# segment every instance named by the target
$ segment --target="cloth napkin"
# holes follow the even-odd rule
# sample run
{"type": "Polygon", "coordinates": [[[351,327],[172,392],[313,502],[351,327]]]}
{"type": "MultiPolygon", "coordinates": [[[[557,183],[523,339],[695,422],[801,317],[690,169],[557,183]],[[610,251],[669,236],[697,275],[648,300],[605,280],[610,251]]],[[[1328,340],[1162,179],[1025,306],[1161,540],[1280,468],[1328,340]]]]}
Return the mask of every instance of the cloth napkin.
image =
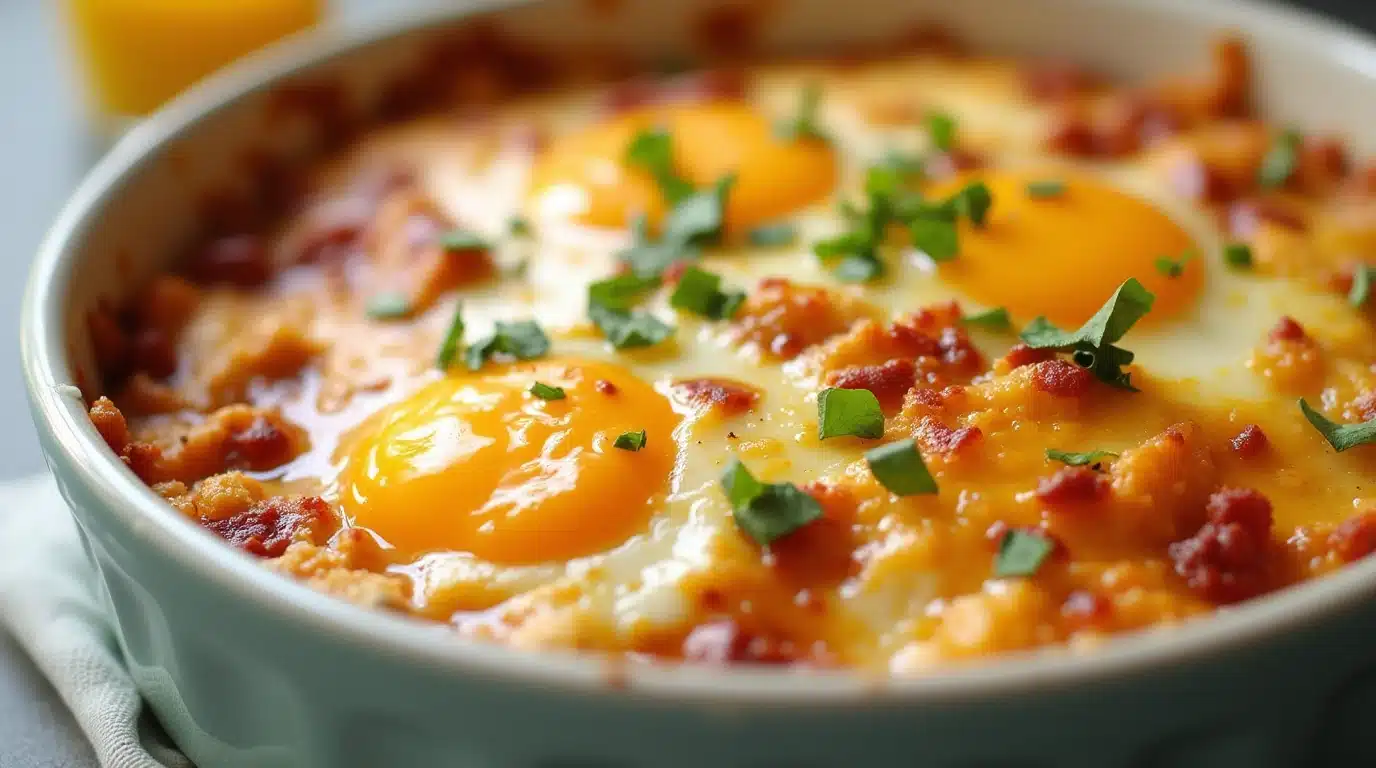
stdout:
{"type": "Polygon", "coordinates": [[[0,631],[10,631],[63,699],[91,743],[102,766],[109,768],[192,768],[192,763],[172,745],[143,704],[116,642],[112,622],[99,597],[96,572],[83,551],[74,522],[51,477],[46,475],[0,484],[0,496],[6,503],[0,510],[0,631]]]}

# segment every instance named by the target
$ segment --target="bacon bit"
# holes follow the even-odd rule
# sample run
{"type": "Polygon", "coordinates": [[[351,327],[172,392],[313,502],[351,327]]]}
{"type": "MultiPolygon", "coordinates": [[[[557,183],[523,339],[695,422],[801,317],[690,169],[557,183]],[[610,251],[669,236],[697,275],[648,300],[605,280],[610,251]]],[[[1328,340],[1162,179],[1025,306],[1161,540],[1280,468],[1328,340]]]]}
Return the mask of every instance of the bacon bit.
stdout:
{"type": "Polygon", "coordinates": [[[1371,420],[1376,417],[1376,390],[1364,390],[1355,397],[1350,406],[1355,409],[1363,421],[1371,420]]]}
{"type": "Polygon", "coordinates": [[[849,367],[828,373],[826,379],[828,386],[844,389],[863,389],[871,391],[886,409],[892,409],[900,405],[905,394],[916,383],[917,367],[912,359],[900,358],[887,361],[880,365],[859,366],[849,367]]]}
{"type": "Polygon", "coordinates": [[[845,487],[814,480],[801,488],[822,505],[823,516],[769,545],[764,562],[771,567],[790,585],[808,587],[835,586],[853,574],[857,565],[854,555],[856,544],[852,531],[857,503],[854,497],[845,487]]]}
{"type": "Polygon", "coordinates": [[[124,372],[128,357],[129,338],[119,323],[114,311],[103,300],[98,307],[87,314],[87,325],[93,352],[101,372],[111,378],[120,373],[124,372]]]}
{"type": "Polygon", "coordinates": [[[893,323],[884,330],[884,340],[896,355],[910,358],[923,357],[939,357],[942,353],[942,347],[937,339],[920,329],[921,317],[907,318],[908,322],[901,320],[893,323]]]}
{"type": "Polygon", "coordinates": [[[1214,115],[1224,117],[1243,117],[1249,112],[1250,65],[1245,46],[1241,39],[1231,35],[1218,38],[1212,46],[1211,55],[1213,70],[1210,108],[1214,115]]]}
{"type": "Polygon", "coordinates": [[[200,250],[191,261],[189,269],[193,279],[203,283],[224,283],[244,288],[260,287],[272,277],[272,269],[266,249],[260,239],[256,235],[241,234],[214,239],[200,250]]]}
{"type": "Polygon", "coordinates": [[[922,444],[925,453],[933,454],[953,454],[978,443],[982,438],[982,431],[977,427],[964,427],[954,430],[930,416],[924,416],[917,427],[915,435],[922,444]]]}
{"type": "Polygon", "coordinates": [[[1107,598],[1093,591],[1079,589],[1071,592],[1062,604],[1060,610],[1062,618],[1066,620],[1072,632],[1102,626],[1111,616],[1114,604],[1107,598]]]}
{"type": "Polygon", "coordinates": [[[1111,482],[1109,477],[1085,467],[1066,466],[1060,469],[1052,476],[1040,478],[1034,496],[1046,506],[1058,508],[1079,506],[1095,503],[1106,497],[1110,490],[1111,482]]]}
{"type": "Polygon", "coordinates": [[[1244,458],[1255,458],[1269,451],[1269,440],[1259,426],[1255,424],[1249,424],[1231,440],[1232,449],[1240,456],[1244,458]]]}
{"type": "Polygon", "coordinates": [[[1096,152],[1098,143],[1093,128],[1083,116],[1069,111],[1064,111],[1055,117],[1046,140],[1046,147],[1050,151],[1075,157],[1092,157],[1096,152]]]}
{"type": "Polygon", "coordinates": [[[1020,73],[1024,94],[1033,101],[1060,101],[1086,93],[1094,88],[1098,83],[1098,78],[1085,68],[1072,62],[1060,59],[1050,59],[1029,62],[1022,67],[1020,73]]]}
{"type": "Polygon", "coordinates": [[[923,164],[923,170],[928,179],[938,181],[951,178],[963,172],[983,167],[986,163],[983,157],[971,151],[957,147],[945,152],[937,152],[928,156],[923,164]]]}
{"type": "Polygon", "coordinates": [[[604,379],[599,379],[594,384],[595,390],[603,395],[612,396],[616,395],[618,391],[618,387],[611,381],[604,379]]]}
{"type": "Polygon", "coordinates": [[[707,69],[667,78],[636,77],[613,86],[606,94],[602,106],[605,111],[614,114],[646,106],[673,104],[693,104],[744,99],[746,89],[744,72],[734,69],[707,69]]]}
{"type": "Polygon", "coordinates": [[[1010,371],[1024,366],[1036,364],[1053,359],[1055,354],[1053,350],[1047,349],[1035,349],[1023,343],[1018,343],[1013,346],[1002,359],[1002,365],[1010,371]]]}
{"type": "Polygon", "coordinates": [[[913,387],[905,394],[905,408],[909,400],[913,405],[935,410],[939,410],[945,407],[947,397],[944,390],[938,390],[931,388],[913,387]]]}
{"type": "Polygon", "coordinates": [[[1349,171],[1349,161],[1346,149],[1341,140],[1334,137],[1306,136],[1302,141],[1292,182],[1307,195],[1323,195],[1332,192],[1342,181],[1349,171]]]}
{"type": "Polygon", "coordinates": [[[1224,174],[1194,153],[1180,156],[1169,168],[1169,182],[1176,193],[1186,199],[1206,203],[1217,203],[1225,201],[1233,195],[1231,186],[1224,174]]]}
{"type": "Polygon", "coordinates": [[[244,429],[231,434],[226,443],[226,466],[254,471],[264,471],[278,467],[294,458],[295,448],[291,436],[267,418],[260,414],[244,429]]]}
{"type": "Polygon", "coordinates": [[[279,557],[302,531],[313,537],[318,535],[331,514],[329,505],[318,496],[300,497],[277,497],[255,503],[249,510],[221,520],[202,520],[201,524],[234,546],[259,557],[279,557]]]}
{"type": "Polygon", "coordinates": [[[963,329],[954,327],[947,327],[942,329],[938,344],[942,351],[942,359],[948,365],[960,371],[973,374],[984,368],[982,356],[978,350],[971,342],[963,329]]]}
{"type": "Polygon", "coordinates": [[[1093,375],[1090,371],[1056,357],[1036,364],[1032,374],[1033,383],[1036,388],[1057,397],[1075,398],[1083,396],[1089,389],[1093,380],[1093,375]]]}
{"type": "Polygon", "coordinates": [[[1256,595],[1265,589],[1265,562],[1272,524],[1272,510],[1269,501],[1259,493],[1250,489],[1225,488],[1211,495],[1207,508],[1209,519],[1193,537],[1170,545],[1169,554],[1175,564],[1176,571],[1190,587],[1216,603],[1233,603],[1256,595]]]}
{"type": "Polygon", "coordinates": [[[1328,542],[1331,549],[1343,562],[1350,563],[1365,557],[1376,551],[1376,512],[1367,511],[1346,520],[1336,528],[1330,536],[1328,542]]]}
{"type": "Polygon", "coordinates": [[[116,454],[123,454],[130,442],[131,438],[126,419],[121,412],[109,398],[102,396],[93,403],[88,412],[89,417],[102,438],[116,454]]]}
{"type": "Polygon", "coordinates": [[[121,453],[120,458],[140,480],[150,485],[166,480],[162,452],[158,446],[152,443],[130,442],[121,453]]]}
{"type": "Polygon", "coordinates": [[[1296,321],[1288,315],[1281,317],[1269,333],[1268,337],[1271,341],[1280,342],[1286,341],[1301,342],[1308,340],[1305,329],[1296,321]]]}
{"type": "Polygon", "coordinates": [[[165,332],[155,328],[144,328],[133,335],[129,353],[134,371],[144,371],[155,379],[164,379],[175,373],[178,365],[177,352],[165,332]]]}
{"type": "Polygon", "coordinates": [[[689,661],[721,665],[738,663],[759,664],[791,664],[800,660],[792,643],[780,642],[770,638],[745,632],[735,620],[727,618],[716,620],[696,626],[689,633],[683,642],[682,651],[684,658],[689,661]]]}
{"type": "Polygon", "coordinates": [[[696,406],[717,410],[724,415],[736,415],[751,408],[759,398],[759,392],[747,384],[723,378],[705,378],[675,382],[671,388],[685,401],[696,406]]]}
{"type": "Polygon", "coordinates": [[[1274,224],[1296,231],[1305,231],[1306,222],[1302,215],[1276,200],[1265,198],[1248,198],[1233,202],[1227,209],[1227,224],[1230,235],[1242,239],[1250,239],[1256,236],[1263,222],[1274,224]]]}
{"type": "Polygon", "coordinates": [[[763,6],[734,4],[708,9],[697,18],[693,26],[696,39],[711,53],[727,57],[736,57],[748,53],[755,47],[760,35],[763,6]]]}

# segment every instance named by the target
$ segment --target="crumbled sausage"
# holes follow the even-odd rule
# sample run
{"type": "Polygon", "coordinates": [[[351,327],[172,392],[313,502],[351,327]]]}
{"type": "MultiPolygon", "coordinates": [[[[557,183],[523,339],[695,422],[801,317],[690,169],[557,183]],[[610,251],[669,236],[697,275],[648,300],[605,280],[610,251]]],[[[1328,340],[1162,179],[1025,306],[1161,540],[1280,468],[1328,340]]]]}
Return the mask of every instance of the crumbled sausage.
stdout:
{"type": "Polygon", "coordinates": [[[1266,586],[1266,556],[1270,541],[1272,511],[1270,501],[1252,489],[1225,488],[1211,495],[1207,507],[1208,520],[1193,537],[1170,545],[1169,551],[1177,573],[1186,580],[1188,586],[1213,602],[1230,603],[1258,595],[1266,586]]]}
{"type": "Polygon", "coordinates": [[[955,454],[980,442],[983,436],[979,427],[964,427],[952,429],[931,416],[924,416],[917,426],[916,435],[926,454],[955,454]]]}

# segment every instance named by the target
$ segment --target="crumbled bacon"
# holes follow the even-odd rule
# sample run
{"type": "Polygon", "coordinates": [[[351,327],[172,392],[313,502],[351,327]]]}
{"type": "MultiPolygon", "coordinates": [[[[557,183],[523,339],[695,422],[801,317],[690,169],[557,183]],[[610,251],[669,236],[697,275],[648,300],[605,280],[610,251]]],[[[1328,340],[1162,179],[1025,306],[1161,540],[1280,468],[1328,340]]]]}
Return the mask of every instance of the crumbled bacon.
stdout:
{"type": "Polygon", "coordinates": [[[272,277],[272,268],[267,251],[261,239],[254,235],[241,234],[218,238],[205,245],[191,260],[189,268],[191,276],[201,283],[223,283],[239,287],[250,288],[261,286],[272,277]]]}
{"type": "Polygon", "coordinates": [[[917,427],[916,434],[926,454],[953,454],[978,443],[982,438],[982,431],[977,427],[964,427],[952,429],[931,416],[924,416],[917,427]]]}
{"type": "Polygon", "coordinates": [[[303,534],[318,536],[330,514],[329,505],[318,496],[299,497],[275,497],[256,503],[247,511],[219,520],[203,520],[201,524],[234,546],[260,557],[276,557],[281,555],[294,539],[303,534]]]}
{"type": "Polygon", "coordinates": [[[1060,469],[1053,475],[1039,479],[1034,495],[1044,505],[1055,508],[1065,508],[1089,505],[1101,500],[1107,496],[1111,487],[1111,480],[1105,475],[1086,467],[1068,466],[1060,469]]]}
{"type": "Polygon", "coordinates": [[[133,334],[129,352],[134,371],[144,371],[154,378],[161,379],[169,377],[176,371],[178,363],[176,349],[164,331],[156,328],[144,328],[133,334]]]}
{"type": "Polygon", "coordinates": [[[1038,389],[1057,397],[1075,398],[1084,395],[1091,385],[1094,377],[1091,372],[1064,360],[1057,358],[1037,363],[1032,375],[1034,385],[1038,389]]]}
{"type": "Polygon", "coordinates": [[[880,365],[856,366],[830,372],[825,379],[828,386],[844,389],[863,389],[871,391],[885,408],[893,408],[901,404],[904,395],[916,383],[917,367],[912,359],[900,358],[888,361],[880,365]]]}
{"type": "Polygon", "coordinates": [[[1002,359],[1004,367],[1011,370],[1021,367],[1038,363],[1052,359],[1055,355],[1054,350],[1033,348],[1023,343],[1019,343],[1010,348],[1002,359]]]}
{"type": "Polygon", "coordinates": [[[247,427],[231,434],[226,443],[226,466],[247,469],[253,471],[263,471],[281,466],[294,457],[297,451],[296,446],[291,436],[280,428],[271,420],[259,413],[247,427]]]}
{"type": "Polygon", "coordinates": [[[1289,316],[1281,316],[1277,323],[1270,331],[1268,337],[1272,341],[1285,341],[1302,342],[1308,339],[1307,335],[1304,329],[1299,323],[1289,316]]]}
{"type": "Polygon", "coordinates": [[[1376,551],[1376,512],[1366,511],[1346,520],[1337,527],[1329,537],[1329,545],[1333,551],[1344,562],[1350,563],[1365,557],[1376,551]]]}
{"type": "Polygon", "coordinates": [[[1075,63],[1060,58],[1027,62],[1021,68],[1020,73],[1023,90],[1027,97],[1035,101],[1057,101],[1087,93],[1098,83],[1098,79],[1087,69],[1075,63]]]}
{"type": "Polygon", "coordinates": [[[122,454],[130,442],[131,438],[129,429],[124,416],[111,400],[102,396],[93,403],[89,410],[89,416],[101,437],[116,454],[122,454]]]}
{"type": "Polygon", "coordinates": [[[1253,458],[1265,454],[1269,449],[1269,439],[1257,424],[1249,424],[1230,441],[1233,449],[1238,455],[1244,458],[1253,458]]]}
{"type": "Polygon", "coordinates": [[[758,391],[749,385],[723,378],[703,378],[675,382],[672,387],[682,400],[697,406],[716,410],[724,415],[734,415],[747,410],[755,404],[760,395],[758,391]]]}
{"type": "Polygon", "coordinates": [[[612,86],[606,93],[602,106],[605,111],[613,114],[651,105],[705,103],[714,101],[743,99],[745,92],[745,82],[743,71],[732,69],[708,69],[662,78],[643,76],[633,78],[612,86]]]}
{"type": "Polygon", "coordinates": [[[1071,111],[1064,111],[1056,115],[1046,139],[1046,147],[1050,151],[1075,157],[1088,157],[1095,155],[1098,145],[1097,138],[1091,125],[1082,115],[1071,111]]]}
{"type": "Polygon", "coordinates": [[[594,383],[594,387],[597,392],[609,396],[617,395],[618,387],[612,382],[605,379],[599,379],[594,383]]]}
{"type": "Polygon", "coordinates": [[[1214,602],[1229,603],[1249,598],[1263,591],[1266,585],[1265,565],[1272,523],[1272,512],[1270,502],[1258,492],[1250,489],[1225,488],[1211,495],[1207,506],[1208,520],[1193,537],[1170,545],[1169,552],[1178,574],[1186,580],[1188,586],[1214,602]]]}

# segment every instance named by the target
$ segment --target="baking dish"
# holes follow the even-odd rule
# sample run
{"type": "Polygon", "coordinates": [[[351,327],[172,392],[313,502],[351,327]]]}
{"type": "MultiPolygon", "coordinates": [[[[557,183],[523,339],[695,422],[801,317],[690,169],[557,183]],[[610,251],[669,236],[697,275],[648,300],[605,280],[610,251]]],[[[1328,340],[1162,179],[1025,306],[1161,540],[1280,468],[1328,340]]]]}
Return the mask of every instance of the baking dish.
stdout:
{"type": "MultiPolygon", "coordinates": [[[[342,605],[267,573],[177,517],[106,453],[85,416],[78,387],[94,384],[83,314],[163,266],[192,233],[194,192],[234,181],[241,153],[263,141],[261,119],[281,81],[328,76],[356,100],[373,100],[430,40],[462,31],[477,18],[536,44],[610,46],[640,61],[691,54],[695,20],[719,3],[679,2],[488,4],[434,11],[354,36],[326,34],[290,43],[202,86],[129,136],[78,191],[40,254],[24,312],[24,364],[44,447],[100,572],[127,659],[156,714],[201,765],[979,765],[1287,765],[1310,759],[1351,766],[1376,759],[1359,737],[1373,673],[1361,640],[1376,620],[1362,605],[1376,587],[1370,563],[1176,630],[1126,638],[1086,657],[1050,652],[894,683],[830,673],[679,669],[555,655],[534,656],[456,642],[446,631],[342,605]]],[[[1355,35],[1288,12],[1247,5],[1064,0],[909,4],[868,0],[841,8],[819,0],[767,4],[766,50],[821,50],[877,43],[920,20],[940,20],[981,50],[1061,54],[1130,78],[1176,66],[1221,28],[1239,28],[1254,45],[1263,109],[1272,118],[1348,134],[1359,153],[1373,149],[1360,130],[1376,117],[1376,103],[1360,98],[1376,75],[1376,48],[1355,35]]],[[[269,138],[283,151],[298,150],[320,137],[283,130],[269,138]]]]}

